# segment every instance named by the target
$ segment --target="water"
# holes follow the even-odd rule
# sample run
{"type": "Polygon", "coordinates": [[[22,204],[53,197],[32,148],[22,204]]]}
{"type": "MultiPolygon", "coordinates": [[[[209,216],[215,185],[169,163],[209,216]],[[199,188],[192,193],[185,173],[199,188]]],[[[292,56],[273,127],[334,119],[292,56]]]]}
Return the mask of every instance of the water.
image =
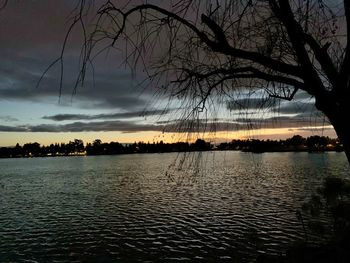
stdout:
{"type": "Polygon", "coordinates": [[[190,167],[185,165],[181,171],[179,164],[172,166],[175,159],[182,160],[177,154],[143,154],[112,156],[41,158],[25,159],[0,159],[0,262],[40,262],[85,261],[114,262],[156,261],[169,262],[193,260],[212,261],[247,262],[252,261],[260,254],[280,255],[293,243],[304,238],[302,227],[296,216],[296,211],[301,205],[321,184],[323,177],[331,175],[348,175],[349,169],[345,156],[341,153],[310,154],[306,153],[272,153],[256,154],[236,152],[206,152],[200,159],[194,158],[190,167]]]}

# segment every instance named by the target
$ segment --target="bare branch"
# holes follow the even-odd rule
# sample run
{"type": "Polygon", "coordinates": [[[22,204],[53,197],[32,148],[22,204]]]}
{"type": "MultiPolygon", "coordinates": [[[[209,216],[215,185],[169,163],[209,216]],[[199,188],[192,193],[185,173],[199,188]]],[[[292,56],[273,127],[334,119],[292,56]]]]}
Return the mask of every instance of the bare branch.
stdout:
{"type": "Polygon", "coordinates": [[[290,101],[292,101],[293,100],[296,93],[299,89],[298,88],[294,88],[292,92],[291,93],[287,93],[287,95],[284,91],[283,94],[284,95],[271,94],[270,92],[269,97],[274,98],[290,101]]]}
{"type": "Polygon", "coordinates": [[[350,0],[344,0],[344,8],[346,20],[347,43],[346,45],[344,58],[341,66],[340,73],[340,78],[339,82],[346,85],[348,84],[350,76],[349,76],[350,58],[350,0]]]}
{"type": "Polygon", "coordinates": [[[218,69],[207,73],[203,73],[195,72],[191,70],[183,68],[181,70],[188,73],[188,77],[195,77],[200,81],[214,75],[218,75],[222,74],[225,75],[225,79],[247,78],[251,78],[262,79],[266,81],[270,81],[274,82],[281,83],[303,89],[306,89],[305,85],[301,82],[295,79],[283,76],[269,74],[261,71],[253,67],[241,67],[243,68],[225,69],[218,69]],[[250,74],[243,74],[245,73],[252,73],[250,74]]]}
{"type": "Polygon", "coordinates": [[[329,47],[329,43],[328,42],[325,46],[321,47],[315,39],[309,34],[305,33],[303,36],[306,42],[312,49],[315,54],[316,58],[320,64],[327,76],[330,80],[334,87],[336,86],[337,79],[339,75],[337,70],[334,64],[327,51],[328,47],[329,47]]]}
{"type": "Polygon", "coordinates": [[[262,65],[266,67],[283,73],[292,75],[298,77],[302,77],[302,73],[299,67],[297,66],[284,63],[282,61],[276,60],[261,54],[257,52],[247,51],[240,49],[235,48],[229,45],[225,35],[221,28],[212,20],[208,17],[202,14],[202,22],[206,24],[213,32],[217,38],[217,42],[212,41],[208,39],[206,42],[214,51],[223,53],[223,54],[244,59],[250,60],[254,62],[262,65]]]}
{"type": "MultiPolygon", "coordinates": [[[[114,38],[113,45],[123,32],[125,28],[125,24],[128,16],[138,11],[141,11],[147,9],[153,10],[165,15],[178,21],[185,26],[193,31],[200,39],[202,41],[210,47],[213,51],[239,58],[249,60],[256,63],[260,64],[264,66],[283,73],[288,74],[299,77],[303,76],[300,68],[294,65],[290,65],[263,55],[257,52],[248,51],[235,48],[228,45],[228,43],[216,42],[210,40],[208,36],[204,32],[200,30],[194,25],[187,20],[181,17],[176,14],[162,8],[149,4],[143,4],[145,5],[140,5],[133,8],[124,13],[123,11],[114,7],[107,7],[99,11],[100,14],[104,13],[108,13],[112,11],[116,11],[123,16],[122,24],[114,38]]],[[[206,16],[202,16],[203,21],[202,22],[206,24],[213,30],[219,28],[219,26],[215,24],[215,22],[206,16]]],[[[220,40],[224,39],[224,36],[222,32],[215,32],[216,35],[218,35],[220,40]]]]}
{"type": "Polygon", "coordinates": [[[295,20],[289,1],[282,0],[278,0],[278,4],[275,0],[270,0],[270,2],[272,9],[276,15],[282,22],[287,29],[288,35],[298,57],[298,61],[303,69],[303,79],[310,84],[310,90],[312,94],[316,94],[325,90],[323,84],[314,68],[312,63],[306,50],[303,41],[303,37],[304,35],[299,24],[295,20]]]}

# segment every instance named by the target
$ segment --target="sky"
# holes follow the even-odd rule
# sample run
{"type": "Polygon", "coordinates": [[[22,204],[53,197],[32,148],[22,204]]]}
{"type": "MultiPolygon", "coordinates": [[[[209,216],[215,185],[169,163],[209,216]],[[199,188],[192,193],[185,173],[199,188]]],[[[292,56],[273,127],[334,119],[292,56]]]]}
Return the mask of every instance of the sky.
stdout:
{"type": "MultiPolygon", "coordinates": [[[[18,143],[38,142],[45,145],[57,142],[67,142],[76,138],[89,142],[98,139],[108,142],[113,141],[128,143],[139,141],[151,142],[160,140],[172,142],[192,138],[188,133],[180,133],[180,127],[191,127],[190,123],[183,119],[181,101],[169,101],[167,97],[156,96],[156,90],[150,86],[146,89],[140,84],[145,77],[141,74],[131,72],[129,68],[122,66],[123,56],[117,52],[103,54],[95,61],[93,79],[91,71],[88,71],[87,79],[84,86],[74,90],[74,85],[80,68],[78,63],[81,49],[81,30],[72,31],[64,56],[64,72],[61,93],[60,89],[60,65],[56,65],[49,70],[38,85],[40,79],[47,68],[60,54],[64,38],[68,28],[70,15],[76,1],[68,0],[17,0],[9,2],[6,8],[0,11],[0,146],[12,146],[18,143]]],[[[248,99],[243,96],[235,99],[229,98],[218,101],[214,111],[209,113],[209,118],[199,118],[196,123],[198,133],[194,134],[212,141],[228,141],[235,138],[253,138],[274,139],[290,137],[296,134],[307,136],[318,134],[335,137],[334,130],[313,105],[313,99],[303,92],[297,94],[297,102],[275,101],[265,109],[266,101],[258,96],[248,99]],[[240,109],[243,104],[245,110],[240,109]]]]}

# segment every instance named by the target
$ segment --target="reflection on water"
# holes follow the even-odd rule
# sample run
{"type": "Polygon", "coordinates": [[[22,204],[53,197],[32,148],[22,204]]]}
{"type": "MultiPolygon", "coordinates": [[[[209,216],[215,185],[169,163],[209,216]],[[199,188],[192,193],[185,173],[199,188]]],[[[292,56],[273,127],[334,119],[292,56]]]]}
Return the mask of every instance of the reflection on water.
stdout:
{"type": "Polygon", "coordinates": [[[149,261],[159,260],[165,262],[189,260],[251,261],[260,253],[279,255],[293,242],[303,239],[302,227],[296,216],[296,210],[300,208],[303,200],[317,188],[325,176],[347,174],[349,170],[345,156],[339,153],[310,154],[306,153],[272,153],[256,154],[236,152],[204,153],[199,161],[200,173],[195,173],[195,165],[180,171],[179,165],[171,166],[178,154],[156,154],[86,157],[39,158],[33,159],[0,159],[0,262],[16,262],[26,260],[39,261],[80,261],[93,260],[102,262],[149,261]]]}

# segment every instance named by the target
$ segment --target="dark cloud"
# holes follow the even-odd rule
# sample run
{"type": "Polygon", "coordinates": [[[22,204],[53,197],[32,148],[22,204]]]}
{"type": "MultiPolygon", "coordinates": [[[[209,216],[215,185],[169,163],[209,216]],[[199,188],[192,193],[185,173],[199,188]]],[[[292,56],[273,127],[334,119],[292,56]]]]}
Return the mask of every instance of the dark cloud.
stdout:
{"type": "Polygon", "coordinates": [[[301,115],[295,116],[282,116],[266,118],[239,118],[234,121],[223,121],[219,119],[214,120],[210,119],[206,121],[202,119],[191,121],[184,121],[178,120],[171,122],[160,122],[166,124],[165,131],[170,132],[192,132],[196,131],[200,132],[207,131],[227,131],[250,130],[258,129],[281,128],[304,127],[310,126],[315,127],[322,127],[329,124],[322,118],[318,118],[308,119],[301,115]]]}
{"type": "Polygon", "coordinates": [[[306,118],[304,114],[297,114],[299,115],[291,116],[279,116],[267,118],[239,118],[235,120],[241,123],[247,123],[253,125],[260,125],[264,127],[265,128],[283,128],[292,127],[315,126],[323,126],[328,124],[328,122],[325,118],[321,117],[312,117],[306,118]]]}
{"type": "Polygon", "coordinates": [[[68,124],[62,125],[41,124],[37,125],[17,126],[6,126],[0,125],[0,131],[3,132],[88,132],[111,131],[117,131],[127,133],[143,131],[163,131],[164,126],[160,125],[144,124],[138,124],[134,122],[124,121],[105,121],[103,122],[76,122],[68,124]]]}
{"type": "Polygon", "coordinates": [[[129,69],[117,69],[123,59],[120,54],[111,52],[107,55],[98,57],[94,63],[94,79],[92,75],[92,67],[88,68],[86,81],[84,87],[78,87],[76,94],[72,96],[81,65],[79,65],[82,40],[82,30],[74,30],[69,38],[64,57],[64,69],[63,83],[60,97],[60,64],[58,63],[48,71],[37,89],[38,82],[48,65],[60,55],[63,40],[69,26],[69,19],[72,10],[79,1],[64,0],[60,1],[48,0],[37,1],[29,0],[27,1],[10,1],[7,7],[2,12],[0,18],[1,25],[0,30],[0,100],[19,101],[31,101],[43,103],[55,103],[60,99],[61,105],[72,105],[79,108],[92,109],[103,108],[129,111],[143,110],[155,91],[136,88],[138,82],[145,77],[136,75],[132,76],[129,69]]]}
{"type": "Polygon", "coordinates": [[[122,113],[100,114],[95,115],[79,114],[60,114],[49,116],[44,116],[43,119],[46,119],[56,121],[80,120],[96,120],[101,119],[99,120],[108,119],[122,119],[138,117],[142,117],[167,114],[171,111],[169,110],[149,110],[145,111],[141,111],[127,112],[122,113]]]}
{"type": "Polygon", "coordinates": [[[146,124],[138,124],[134,122],[122,121],[106,121],[104,122],[76,122],[64,125],[46,125],[48,124],[43,125],[29,126],[28,129],[32,132],[89,132],[110,131],[117,131],[126,133],[144,131],[161,131],[162,127],[161,126],[146,124]]]}
{"type": "Polygon", "coordinates": [[[303,128],[293,129],[290,130],[297,131],[306,131],[310,132],[321,131],[325,131],[334,130],[334,128],[332,127],[311,127],[307,128],[303,128]]]}
{"type": "Polygon", "coordinates": [[[6,115],[8,116],[1,116],[0,114],[0,121],[9,122],[13,122],[18,121],[18,119],[11,116],[6,115]]]}
{"type": "Polygon", "coordinates": [[[208,119],[202,118],[196,118],[195,120],[181,119],[163,120],[155,122],[158,124],[167,125],[176,125],[182,123],[193,123],[197,122],[206,123],[212,123],[225,122],[229,122],[231,121],[225,118],[206,118],[208,119]]]}
{"type": "MultiPolygon", "coordinates": [[[[264,98],[252,98],[246,97],[248,98],[242,98],[231,101],[227,103],[227,109],[232,111],[239,110],[237,111],[243,110],[252,113],[255,111],[259,114],[259,110],[263,110],[264,112],[269,111],[273,113],[286,114],[304,114],[305,117],[310,116],[317,113],[321,113],[316,109],[313,99],[308,102],[298,101],[285,101],[278,99],[266,97],[264,98]]],[[[302,93],[301,97],[308,95],[303,93],[302,93]]]]}
{"type": "Polygon", "coordinates": [[[67,20],[73,8],[77,1],[59,0],[61,1],[49,0],[40,1],[30,0],[24,1],[8,1],[8,5],[1,12],[0,21],[1,25],[0,44],[1,49],[10,47],[14,49],[24,50],[56,48],[60,46],[68,25],[67,20]]]}
{"type": "Polygon", "coordinates": [[[261,109],[272,108],[276,106],[277,104],[277,100],[272,98],[267,97],[265,98],[252,98],[246,97],[248,98],[240,98],[233,100],[229,101],[226,106],[228,110],[257,110],[261,109]]]}
{"type": "Polygon", "coordinates": [[[0,132],[26,132],[29,130],[25,127],[17,126],[12,126],[0,125],[0,132]]]}
{"type": "Polygon", "coordinates": [[[131,121],[122,121],[118,120],[110,121],[80,122],[75,122],[62,125],[50,124],[11,126],[0,126],[0,131],[35,132],[88,132],[111,131],[117,131],[125,133],[130,133],[134,132],[147,131],[180,132],[229,131],[270,128],[294,128],[310,126],[321,127],[325,126],[326,124],[323,119],[316,119],[312,122],[306,120],[302,117],[292,117],[280,116],[282,117],[277,117],[261,119],[238,119],[235,121],[219,121],[191,120],[181,121],[177,120],[172,122],[149,124],[144,124],[131,121]]]}
{"type": "MultiPolygon", "coordinates": [[[[1,59],[0,64],[0,100],[21,101],[31,101],[43,103],[55,103],[60,100],[61,106],[69,105],[80,108],[91,109],[117,109],[125,111],[142,111],[150,100],[154,91],[148,89],[144,90],[136,87],[137,80],[132,78],[131,74],[125,70],[110,69],[100,73],[96,73],[95,84],[93,85],[92,78],[89,74],[84,87],[78,87],[75,92],[74,87],[76,78],[78,74],[76,70],[71,66],[67,65],[67,72],[64,77],[64,81],[60,97],[60,73],[54,70],[45,76],[39,87],[37,87],[38,82],[45,69],[45,65],[49,64],[48,60],[42,61],[35,59],[15,56],[11,59],[1,59]]],[[[103,71],[102,67],[99,71],[103,71]]]]}
{"type": "Polygon", "coordinates": [[[282,114],[302,114],[306,116],[308,115],[309,116],[318,112],[314,104],[314,102],[285,102],[277,107],[273,108],[273,111],[282,114]]]}
{"type": "MultiPolygon", "coordinates": [[[[203,122],[181,122],[170,125],[148,124],[140,124],[135,122],[125,121],[102,121],[100,122],[75,122],[63,125],[47,124],[32,125],[16,127],[0,126],[0,131],[7,132],[47,132],[51,133],[68,132],[89,132],[112,131],[116,131],[125,133],[129,133],[145,131],[174,132],[192,132],[215,131],[228,131],[248,129],[249,125],[230,122],[209,123],[203,122]]],[[[258,126],[253,128],[259,128],[258,126]]]]}

